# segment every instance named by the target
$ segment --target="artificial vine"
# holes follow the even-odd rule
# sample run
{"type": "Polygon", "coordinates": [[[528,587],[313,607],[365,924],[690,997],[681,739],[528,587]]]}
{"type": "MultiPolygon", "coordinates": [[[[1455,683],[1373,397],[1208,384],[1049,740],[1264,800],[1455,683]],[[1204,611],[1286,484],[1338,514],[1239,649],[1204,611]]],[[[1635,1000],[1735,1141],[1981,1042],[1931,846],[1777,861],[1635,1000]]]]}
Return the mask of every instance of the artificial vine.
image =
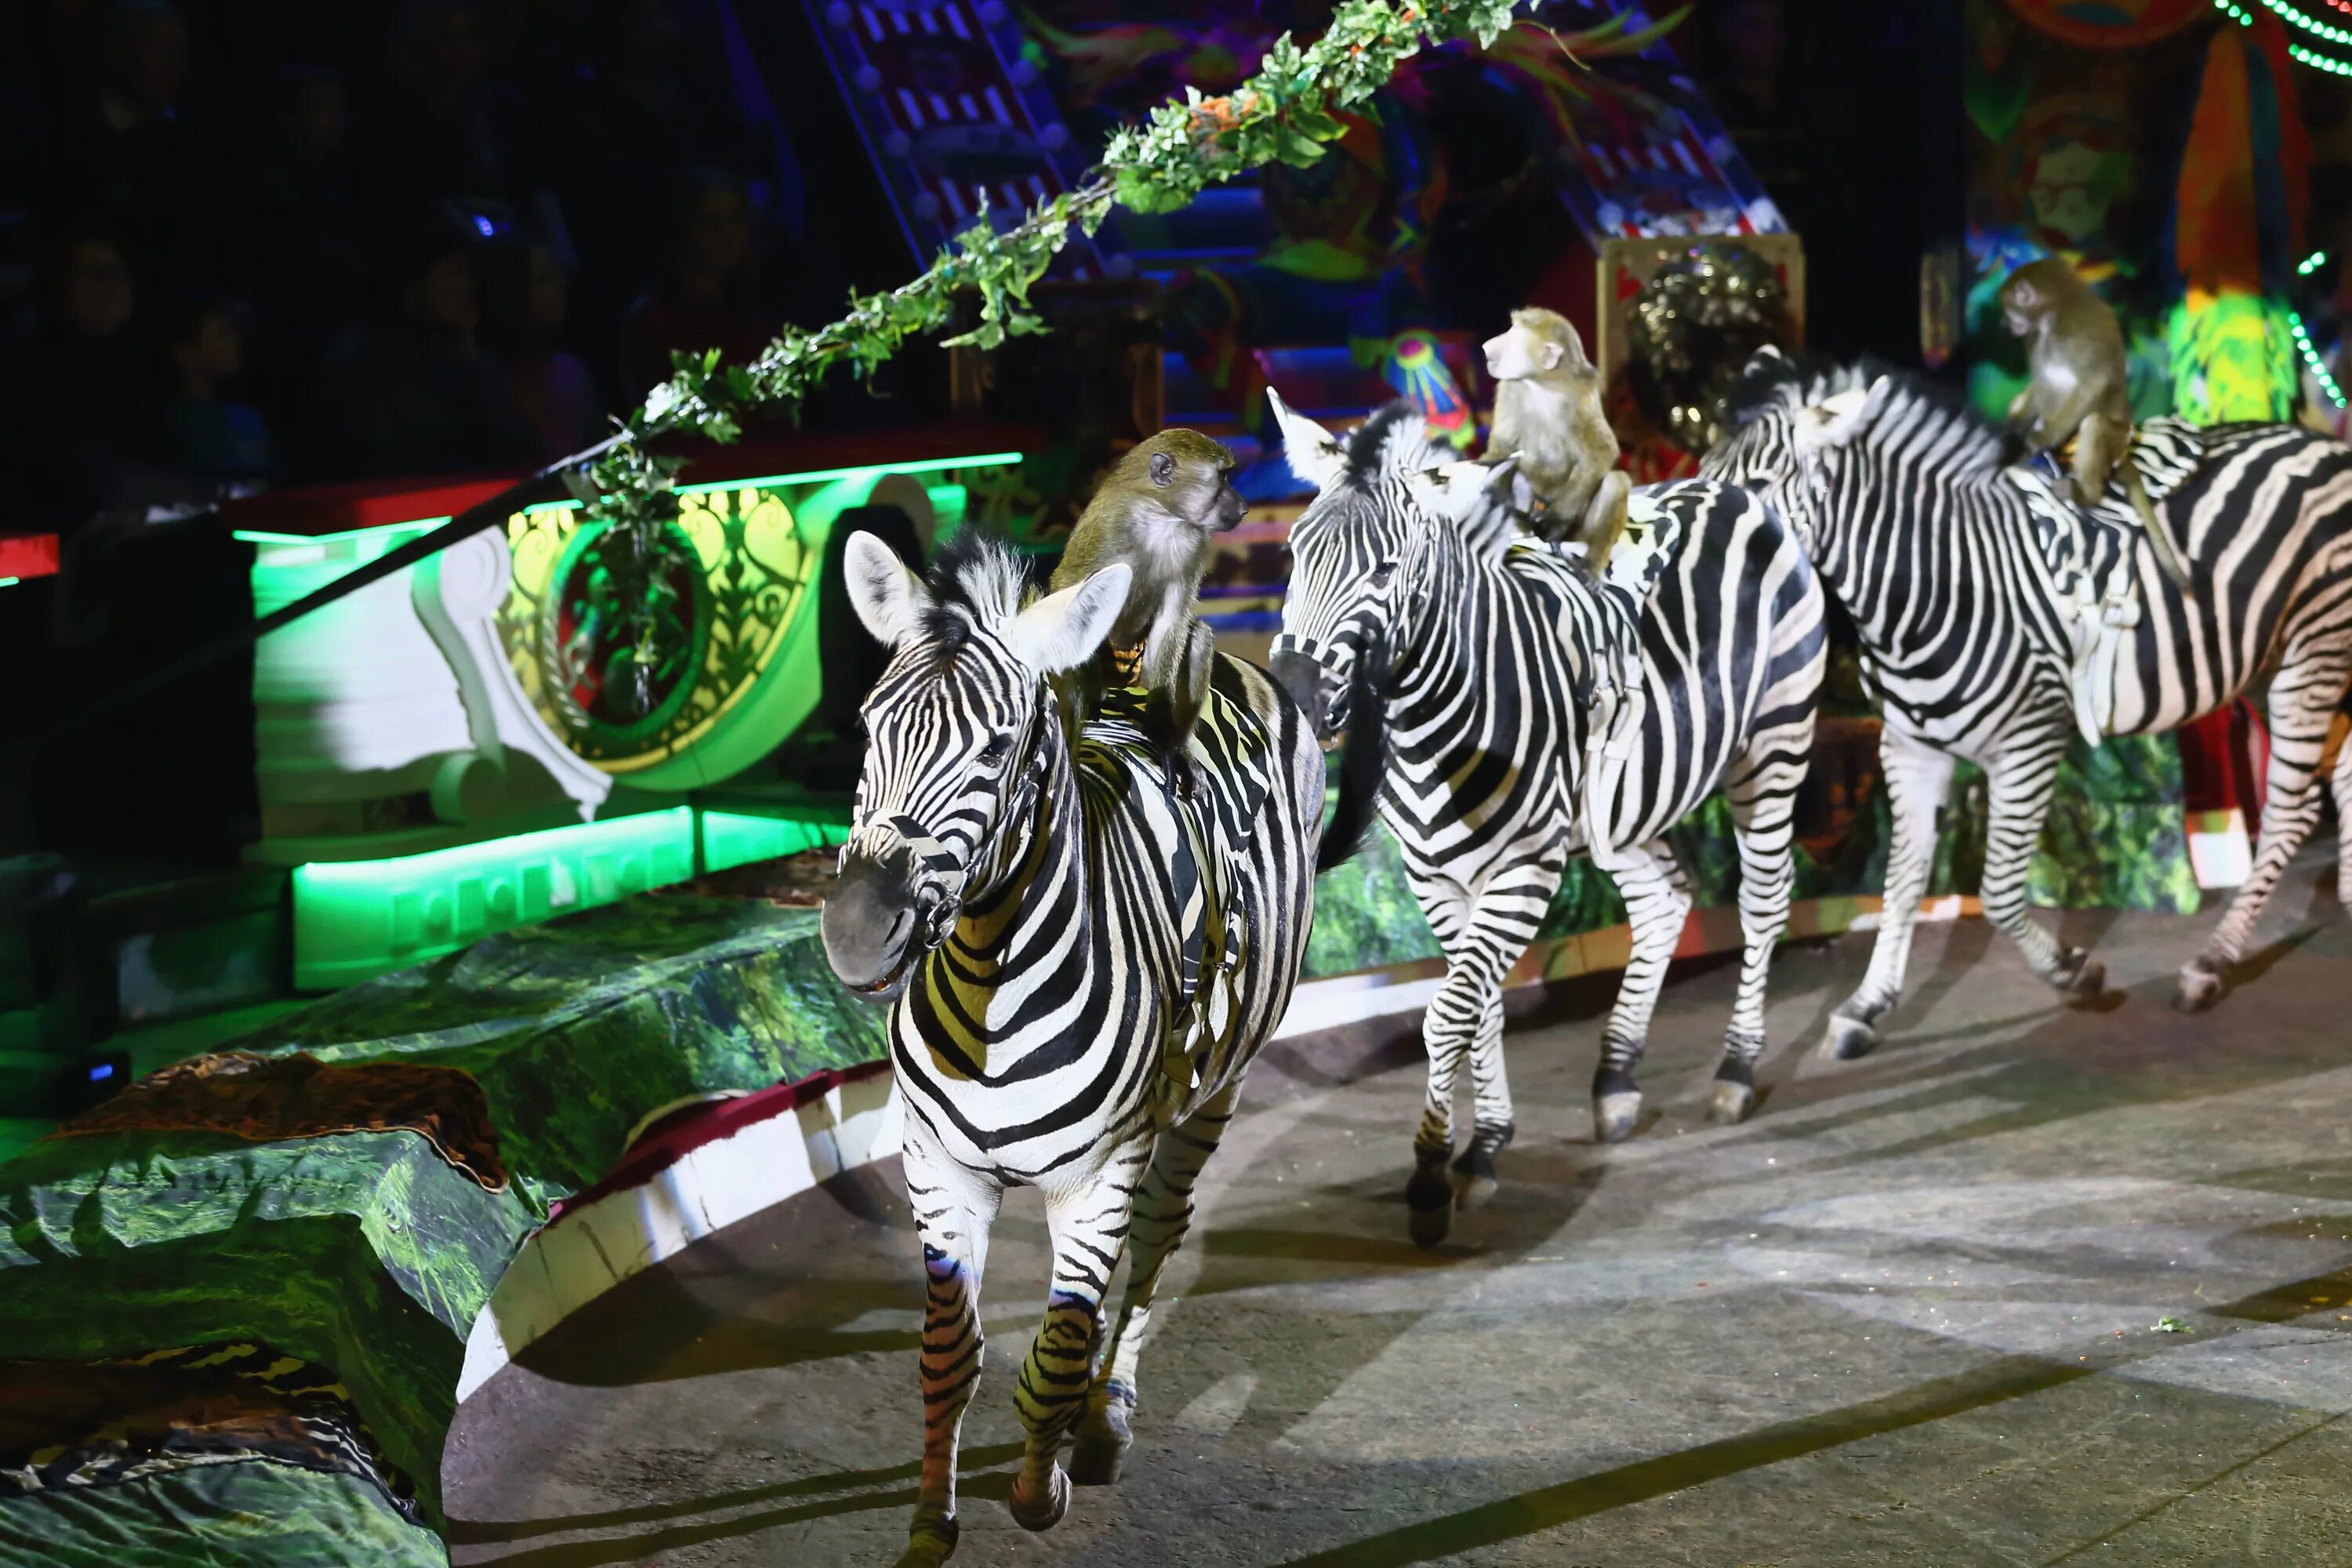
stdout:
{"type": "MultiPolygon", "coordinates": [[[[1516,0],[1342,0],[1321,37],[1302,47],[1286,34],[1269,48],[1257,73],[1229,95],[1206,99],[1194,89],[1111,137],[1095,179],[1040,204],[1001,230],[984,217],[956,237],[925,273],[891,291],[853,296],[843,319],[814,331],[787,326],[750,363],[724,364],[719,353],[677,356],[674,376],[653,390],[614,437],[583,458],[586,481],[576,484],[591,518],[629,537],[614,605],[627,624],[638,671],[653,668],[660,620],[659,594],[635,592],[666,575],[677,476],[685,459],[650,451],[649,441],[677,433],[731,442],[749,411],[794,408],[838,366],[867,376],[910,338],[952,325],[959,296],[978,297],[978,324],[946,342],[992,350],[1008,338],[1045,330],[1026,301],[1075,227],[1092,237],[1115,203],[1146,214],[1181,209],[1205,188],[1273,162],[1306,165],[1344,130],[1337,112],[1360,106],[1422,47],[1469,37],[1485,48],[1512,24],[1516,0]]],[[[1681,18],[1679,13],[1662,24],[1628,32],[1624,16],[1559,41],[1571,55],[1637,50],[1681,18]]]]}

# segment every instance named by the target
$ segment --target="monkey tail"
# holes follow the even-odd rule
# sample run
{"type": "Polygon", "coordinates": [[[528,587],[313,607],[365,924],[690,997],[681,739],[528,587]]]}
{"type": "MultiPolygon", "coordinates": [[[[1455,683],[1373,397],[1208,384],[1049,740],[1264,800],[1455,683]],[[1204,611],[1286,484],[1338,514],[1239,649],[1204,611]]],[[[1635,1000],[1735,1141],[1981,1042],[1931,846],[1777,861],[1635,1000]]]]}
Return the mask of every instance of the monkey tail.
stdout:
{"type": "Polygon", "coordinates": [[[1349,723],[1339,762],[1338,799],[1318,846],[1316,868],[1318,874],[1346,862],[1359,853],[1372,826],[1379,791],[1385,773],[1388,752],[1385,700],[1372,672],[1384,661],[1377,645],[1363,649],[1356,662],[1349,684],[1349,723]]]}
{"type": "Polygon", "coordinates": [[[2154,506],[2137,466],[2126,448],[2116,464],[2120,479],[2149,539],[2160,567],[2184,596],[2191,598],[2198,596],[2179,542],[2173,536],[2168,523],[2154,506]]]}

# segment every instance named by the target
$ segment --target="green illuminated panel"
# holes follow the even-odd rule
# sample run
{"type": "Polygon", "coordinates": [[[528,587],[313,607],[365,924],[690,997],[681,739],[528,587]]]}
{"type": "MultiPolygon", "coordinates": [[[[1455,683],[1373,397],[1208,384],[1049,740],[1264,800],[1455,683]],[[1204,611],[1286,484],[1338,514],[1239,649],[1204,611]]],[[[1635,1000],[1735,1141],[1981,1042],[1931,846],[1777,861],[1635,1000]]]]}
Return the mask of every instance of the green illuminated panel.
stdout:
{"type": "Polygon", "coordinates": [[[695,825],[691,807],[677,808],[572,826],[399,858],[369,861],[307,863],[293,871],[296,988],[331,990],[447,953],[486,936],[560,914],[609,904],[635,892],[688,879],[694,872],[695,825]]]}
{"type": "Polygon", "coordinates": [[[705,809],[700,815],[704,870],[714,871],[845,842],[848,831],[845,824],[813,822],[705,809]]]}

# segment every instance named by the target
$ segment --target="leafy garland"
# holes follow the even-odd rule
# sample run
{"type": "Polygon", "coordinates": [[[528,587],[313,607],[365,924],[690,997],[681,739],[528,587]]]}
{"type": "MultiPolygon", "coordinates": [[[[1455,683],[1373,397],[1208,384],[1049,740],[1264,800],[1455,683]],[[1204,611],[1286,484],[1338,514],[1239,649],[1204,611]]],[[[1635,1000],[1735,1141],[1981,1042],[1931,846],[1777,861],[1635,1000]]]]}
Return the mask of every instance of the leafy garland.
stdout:
{"type": "MultiPolygon", "coordinates": [[[[667,576],[667,524],[679,511],[674,484],[685,459],[648,449],[654,438],[686,432],[722,443],[733,440],[748,410],[794,407],[838,365],[868,376],[909,338],[951,326],[959,295],[978,296],[979,324],[946,342],[992,350],[1008,338],[1046,330],[1027,304],[1029,289],[1045,273],[1074,226],[1091,237],[1115,203],[1144,214],[1179,210],[1205,188],[1273,162],[1308,164],[1345,129],[1335,112],[1360,106],[1422,47],[1473,37],[1483,49],[1512,25],[1516,0],[1342,0],[1322,37],[1302,47],[1286,33],[1267,50],[1258,72],[1229,95],[1204,99],[1195,89],[1111,137],[1096,179],[1040,204],[1002,230],[983,218],[957,236],[924,274],[889,292],[855,295],[843,319],[814,331],[787,326],[750,363],[722,364],[719,353],[677,356],[673,378],[650,391],[637,412],[570,472],[590,518],[628,533],[633,547],[610,553],[610,602],[633,630],[637,670],[651,669],[658,634],[657,584],[667,576]]],[[[1624,15],[1560,44],[1615,53],[1638,48],[1681,19],[1627,33],[1624,15]]]]}

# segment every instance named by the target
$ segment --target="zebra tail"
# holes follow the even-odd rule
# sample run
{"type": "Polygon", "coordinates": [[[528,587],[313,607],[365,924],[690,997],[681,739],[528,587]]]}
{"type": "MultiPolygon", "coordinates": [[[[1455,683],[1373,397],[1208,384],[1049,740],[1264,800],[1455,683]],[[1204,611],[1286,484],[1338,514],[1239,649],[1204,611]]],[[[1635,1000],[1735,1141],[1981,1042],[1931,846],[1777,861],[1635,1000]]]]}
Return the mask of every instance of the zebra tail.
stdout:
{"type": "Polygon", "coordinates": [[[2196,592],[2179,542],[2175,540],[2166,519],[2154,506],[2137,467],[2127,449],[2116,467],[2128,498],[2138,514],[2157,556],[2160,568],[2184,595],[2195,599],[2196,592]]]}
{"type": "Polygon", "coordinates": [[[1316,869],[1318,874],[1351,859],[1361,848],[1372,825],[1379,790],[1388,763],[1387,725],[1384,700],[1371,672],[1381,661],[1376,649],[1367,648],[1356,661],[1350,679],[1348,727],[1339,763],[1338,800],[1318,846],[1316,869]]]}

